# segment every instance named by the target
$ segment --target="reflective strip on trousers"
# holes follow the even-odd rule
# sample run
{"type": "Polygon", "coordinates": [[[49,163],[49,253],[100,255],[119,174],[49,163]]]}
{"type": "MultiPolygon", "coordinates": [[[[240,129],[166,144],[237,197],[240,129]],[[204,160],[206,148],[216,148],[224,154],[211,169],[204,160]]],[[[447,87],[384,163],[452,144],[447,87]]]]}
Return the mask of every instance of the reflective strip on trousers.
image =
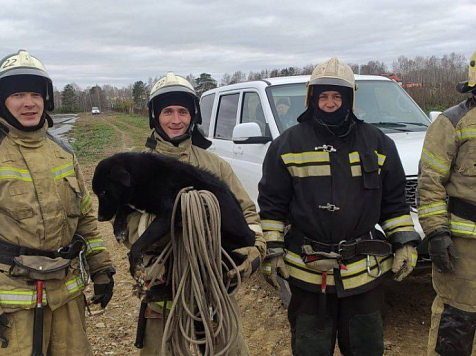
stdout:
{"type": "Polygon", "coordinates": [[[418,214],[420,218],[423,217],[434,215],[443,214],[447,214],[446,202],[440,202],[431,204],[425,205],[423,205],[418,208],[418,214]]]}
{"type": "Polygon", "coordinates": [[[51,170],[54,181],[57,181],[63,177],[75,175],[74,166],[72,162],[67,164],[66,164],[51,170]]]}
{"type": "Polygon", "coordinates": [[[78,276],[70,280],[65,283],[68,293],[72,294],[75,293],[85,286],[82,278],[80,277],[82,276],[78,276]]]}
{"type": "Polygon", "coordinates": [[[5,167],[0,167],[0,180],[5,179],[14,179],[24,181],[32,181],[32,177],[29,171],[28,170],[18,169],[17,168],[4,166],[5,167]]]}
{"type": "MultiPolygon", "coordinates": [[[[5,307],[12,307],[16,306],[27,307],[33,307],[36,305],[37,291],[10,291],[0,290],[0,306],[5,307]]],[[[42,305],[47,305],[47,299],[46,292],[47,291],[43,290],[43,294],[42,305]]]]}

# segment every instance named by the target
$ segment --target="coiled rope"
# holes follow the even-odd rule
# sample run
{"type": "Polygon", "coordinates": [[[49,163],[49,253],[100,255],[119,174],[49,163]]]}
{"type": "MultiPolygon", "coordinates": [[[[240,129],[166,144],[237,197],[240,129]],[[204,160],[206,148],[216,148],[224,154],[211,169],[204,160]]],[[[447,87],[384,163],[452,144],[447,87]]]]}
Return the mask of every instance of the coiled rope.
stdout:
{"type": "MultiPolygon", "coordinates": [[[[188,356],[198,355],[211,356],[225,355],[235,343],[239,333],[239,314],[236,304],[232,299],[241,285],[240,275],[237,270],[238,278],[236,288],[228,295],[230,283],[224,284],[224,272],[228,270],[222,260],[222,255],[234,269],[238,267],[221,246],[220,208],[217,198],[208,191],[197,191],[190,187],[181,190],[175,201],[172,218],[171,239],[154,264],[152,270],[164,272],[166,264],[170,259],[167,283],[171,283],[173,300],[164,328],[161,354],[165,354],[168,345],[173,355],[188,356]],[[175,217],[179,202],[181,206],[182,222],[182,235],[175,232],[175,217]],[[203,325],[203,330],[196,330],[197,323],[203,325]]],[[[159,272],[149,285],[152,287],[159,272]]]]}

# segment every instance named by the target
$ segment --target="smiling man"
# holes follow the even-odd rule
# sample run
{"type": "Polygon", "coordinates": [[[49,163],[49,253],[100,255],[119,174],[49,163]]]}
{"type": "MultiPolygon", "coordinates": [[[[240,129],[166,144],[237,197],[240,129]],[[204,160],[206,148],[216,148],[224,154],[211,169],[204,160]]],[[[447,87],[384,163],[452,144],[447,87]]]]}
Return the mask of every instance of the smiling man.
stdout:
{"type": "Polygon", "coordinates": [[[0,355],[93,355],[86,334],[84,313],[85,301],[83,293],[87,280],[86,271],[83,267],[87,262],[94,284],[94,301],[105,307],[112,296],[114,269],[98,231],[91,198],[87,190],[76,158],[70,146],[46,132],[54,123],[45,111],[53,109],[53,84],[42,63],[24,50],[0,60],[0,273],[0,355]]]}
{"type": "Polygon", "coordinates": [[[405,198],[405,175],[394,142],[374,126],[363,122],[354,115],[353,108],[356,86],[353,72],[349,66],[335,58],[315,67],[308,85],[306,103],[307,109],[298,119],[299,124],[288,129],[271,144],[263,164],[263,176],[259,184],[259,205],[265,239],[267,243],[267,257],[263,264],[263,273],[270,284],[278,288],[277,274],[288,279],[292,294],[287,317],[291,326],[293,356],[333,355],[336,338],[342,354],[346,356],[381,356],[384,350],[382,310],[384,305],[383,286],[384,277],[393,271],[395,280],[400,281],[410,273],[416,264],[416,245],[421,239],[414,229],[405,198]],[[375,224],[380,224],[387,236],[375,228],[375,224]],[[285,226],[291,224],[285,235],[285,226]]]}

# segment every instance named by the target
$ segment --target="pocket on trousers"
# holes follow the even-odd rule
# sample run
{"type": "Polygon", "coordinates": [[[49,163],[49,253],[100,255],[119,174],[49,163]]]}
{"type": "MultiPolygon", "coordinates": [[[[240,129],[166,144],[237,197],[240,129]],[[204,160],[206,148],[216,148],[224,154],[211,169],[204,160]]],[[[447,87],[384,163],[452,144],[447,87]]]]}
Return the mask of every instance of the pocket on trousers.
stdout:
{"type": "Polygon", "coordinates": [[[353,352],[354,356],[382,356],[384,351],[383,332],[383,320],[380,311],[377,311],[373,313],[365,315],[356,315],[349,320],[349,334],[352,352],[353,352]]]}
{"type": "Polygon", "coordinates": [[[467,312],[445,304],[443,314],[442,312],[438,333],[437,342],[435,350],[437,352],[442,356],[458,355],[459,356],[470,356],[472,352],[472,348],[476,327],[476,312],[467,312]]]}

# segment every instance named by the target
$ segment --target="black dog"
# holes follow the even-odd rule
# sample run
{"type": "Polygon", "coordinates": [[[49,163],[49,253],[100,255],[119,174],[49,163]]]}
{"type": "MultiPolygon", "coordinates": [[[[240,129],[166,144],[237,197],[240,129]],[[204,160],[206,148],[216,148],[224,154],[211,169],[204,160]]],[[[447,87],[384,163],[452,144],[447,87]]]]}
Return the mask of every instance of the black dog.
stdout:
{"type": "MultiPolygon", "coordinates": [[[[177,195],[181,189],[192,186],[198,190],[208,190],[217,197],[221,211],[222,246],[228,252],[238,248],[255,245],[255,233],[249,229],[238,201],[226,184],[213,174],[177,160],[154,153],[120,153],[101,161],[96,168],[92,182],[93,190],[99,199],[98,221],[110,221],[115,215],[114,232],[117,237],[125,228],[125,219],[132,210],[131,206],[138,210],[158,215],[150,226],[132,246],[129,257],[131,265],[131,272],[134,276],[136,265],[141,262],[143,253],[155,242],[170,231],[173,206],[177,195]]],[[[239,263],[238,256],[231,257],[239,263]]]]}

